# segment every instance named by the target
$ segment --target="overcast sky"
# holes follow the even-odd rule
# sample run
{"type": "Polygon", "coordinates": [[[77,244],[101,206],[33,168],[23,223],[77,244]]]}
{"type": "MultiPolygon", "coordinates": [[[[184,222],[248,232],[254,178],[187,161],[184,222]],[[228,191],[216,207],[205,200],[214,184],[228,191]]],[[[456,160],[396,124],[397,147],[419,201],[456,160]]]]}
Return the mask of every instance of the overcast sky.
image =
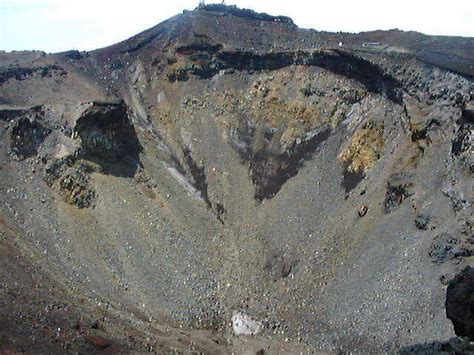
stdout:
{"type": "MultiPolygon", "coordinates": [[[[186,9],[194,9],[199,0],[27,0],[0,0],[0,50],[12,50],[35,49],[53,52],[71,49],[90,50],[113,44],[140,32],[186,9]]],[[[370,30],[395,28],[419,31],[428,34],[474,36],[474,0],[394,0],[390,1],[376,0],[248,0],[227,0],[226,3],[276,15],[286,15],[292,17],[298,26],[320,30],[357,32],[370,30]]]]}

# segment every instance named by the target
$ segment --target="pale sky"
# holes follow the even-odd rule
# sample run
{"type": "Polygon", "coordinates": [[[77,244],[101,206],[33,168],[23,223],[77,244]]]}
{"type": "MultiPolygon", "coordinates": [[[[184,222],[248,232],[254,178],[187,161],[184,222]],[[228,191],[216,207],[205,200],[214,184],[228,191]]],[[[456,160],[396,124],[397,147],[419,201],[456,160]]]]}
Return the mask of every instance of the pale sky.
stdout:
{"type": "MultiPolygon", "coordinates": [[[[90,50],[110,45],[128,38],[186,9],[191,10],[197,6],[199,0],[27,0],[0,0],[0,50],[27,50],[34,49],[55,52],[73,49],[90,50]]],[[[428,34],[465,36],[474,37],[474,0],[393,0],[389,1],[373,0],[226,0],[227,4],[235,5],[274,15],[284,15],[292,17],[297,25],[304,28],[313,28],[317,30],[355,32],[395,28],[418,31],[428,34]]]]}

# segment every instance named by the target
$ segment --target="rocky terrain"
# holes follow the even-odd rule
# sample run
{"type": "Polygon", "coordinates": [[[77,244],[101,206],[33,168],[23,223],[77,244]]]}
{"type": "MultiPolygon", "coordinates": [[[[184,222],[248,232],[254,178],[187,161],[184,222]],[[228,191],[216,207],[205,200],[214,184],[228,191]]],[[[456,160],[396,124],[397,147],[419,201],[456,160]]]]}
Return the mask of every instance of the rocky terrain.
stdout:
{"type": "Polygon", "coordinates": [[[0,52],[0,328],[0,352],[86,353],[99,352],[216,353],[260,354],[334,352],[466,353],[474,350],[473,301],[474,236],[472,230],[472,133],[474,113],[474,38],[434,37],[398,30],[348,34],[299,29],[292,20],[221,5],[210,5],[183,13],[117,45],[90,52],[0,52]]]}

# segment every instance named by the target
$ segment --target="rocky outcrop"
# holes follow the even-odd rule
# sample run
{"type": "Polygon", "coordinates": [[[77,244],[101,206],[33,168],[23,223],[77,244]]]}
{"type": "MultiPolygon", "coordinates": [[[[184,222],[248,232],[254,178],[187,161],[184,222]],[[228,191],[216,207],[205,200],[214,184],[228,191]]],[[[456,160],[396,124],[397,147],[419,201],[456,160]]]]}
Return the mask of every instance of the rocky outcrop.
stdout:
{"type": "Polygon", "coordinates": [[[283,24],[295,25],[290,17],[282,16],[272,16],[265,13],[260,13],[253,11],[249,9],[242,9],[235,6],[228,6],[221,4],[211,4],[199,7],[198,10],[203,10],[211,12],[218,12],[227,15],[231,15],[236,17],[240,17],[252,20],[261,21],[276,22],[285,23],[283,24]]]}
{"type": "Polygon", "coordinates": [[[13,122],[9,130],[10,134],[10,147],[9,152],[12,157],[17,160],[22,160],[32,156],[36,155],[40,146],[51,131],[41,122],[44,115],[44,110],[40,107],[25,111],[22,110],[18,113],[20,117],[13,122]]]}
{"type": "Polygon", "coordinates": [[[0,69],[0,86],[10,79],[22,81],[29,78],[35,76],[42,78],[50,77],[55,76],[67,76],[67,71],[63,68],[54,64],[50,65],[43,66],[37,67],[13,67],[5,69],[0,69]]]}
{"type": "Polygon", "coordinates": [[[60,159],[54,159],[46,164],[44,171],[44,179],[50,187],[56,190],[66,203],[72,204],[79,208],[86,208],[92,206],[96,196],[89,174],[94,171],[94,166],[84,161],[78,161],[76,157],[71,156],[60,159]]]}
{"type": "Polygon", "coordinates": [[[474,249],[471,243],[467,242],[461,238],[454,237],[452,234],[442,233],[443,234],[436,235],[431,245],[428,253],[430,257],[432,262],[436,264],[440,264],[453,259],[457,259],[474,255],[474,249]]]}
{"type": "Polygon", "coordinates": [[[92,187],[90,187],[89,180],[91,180],[82,166],[76,167],[68,168],[58,181],[59,192],[67,203],[73,204],[79,208],[83,208],[91,206],[95,196],[95,193],[92,187]]]}
{"type": "Polygon", "coordinates": [[[208,79],[223,70],[234,70],[252,72],[269,71],[281,69],[292,65],[303,66],[314,66],[323,68],[333,73],[353,79],[363,84],[367,91],[386,95],[389,99],[399,103],[401,102],[399,90],[401,86],[395,78],[386,73],[377,65],[348,52],[340,50],[296,51],[266,52],[261,53],[253,51],[217,51],[218,45],[197,43],[178,48],[177,53],[181,55],[185,54],[189,56],[189,63],[179,66],[166,76],[170,82],[189,80],[191,75],[201,79],[208,79]],[[187,48],[186,52],[182,48],[187,48]]]}
{"type": "Polygon", "coordinates": [[[384,203],[384,209],[385,213],[389,213],[400,206],[407,198],[413,195],[412,188],[413,190],[413,185],[405,174],[393,174],[389,179],[387,183],[387,188],[386,195],[384,203]]]}
{"type": "Polygon", "coordinates": [[[469,172],[474,172],[474,161],[472,155],[473,132],[474,128],[474,103],[472,100],[463,108],[462,115],[458,123],[458,127],[452,142],[452,147],[451,151],[454,157],[460,160],[461,164],[466,167],[469,172]]]}
{"type": "Polygon", "coordinates": [[[342,184],[347,192],[355,188],[359,183],[373,167],[380,158],[384,145],[383,132],[383,128],[378,126],[373,122],[369,122],[365,124],[355,132],[348,146],[340,153],[339,158],[343,162],[345,169],[342,184]]]}
{"type": "Polygon", "coordinates": [[[44,110],[42,106],[37,106],[35,107],[30,108],[8,107],[4,107],[0,109],[0,120],[7,121],[13,120],[24,116],[28,116],[31,112],[36,112],[40,113],[44,110]]]}
{"type": "Polygon", "coordinates": [[[474,351],[474,344],[467,339],[456,337],[450,339],[446,341],[437,341],[429,343],[412,345],[413,346],[406,347],[400,350],[397,354],[404,355],[437,355],[460,354],[472,354],[474,351]]]}
{"type": "Polygon", "coordinates": [[[474,341],[474,269],[470,267],[467,267],[460,273],[449,283],[446,296],[446,316],[452,321],[456,335],[466,337],[473,341],[474,341]]]}
{"type": "Polygon", "coordinates": [[[64,56],[67,59],[75,61],[81,60],[89,56],[90,55],[86,52],[81,52],[77,50],[71,50],[69,51],[68,51],[61,53],[63,57],[64,56]]]}
{"type": "Polygon", "coordinates": [[[90,104],[76,121],[74,129],[74,136],[81,139],[81,154],[84,158],[106,162],[114,162],[129,157],[137,159],[140,151],[140,146],[134,128],[128,118],[127,109],[123,101],[115,103],[113,102],[94,102],[90,104]]]}
{"type": "Polygon", "coordinates": [[[50,187],[56,189],[66,202],[74,205],[79,208],[86,208],[93,205],[96,194],[89,174],[93,172],[123,176],[133,177],[139,166],[139,153],[141,149],[135,130],[127,115],[127,109],[123,101],[118,102],[97,102],[87,103],[75,121],[72,136],[71,148],[65,149],[66,153],[57,157],[47,154],[43,159],[47,160],[44,172],[44,178],[50,187]]]}

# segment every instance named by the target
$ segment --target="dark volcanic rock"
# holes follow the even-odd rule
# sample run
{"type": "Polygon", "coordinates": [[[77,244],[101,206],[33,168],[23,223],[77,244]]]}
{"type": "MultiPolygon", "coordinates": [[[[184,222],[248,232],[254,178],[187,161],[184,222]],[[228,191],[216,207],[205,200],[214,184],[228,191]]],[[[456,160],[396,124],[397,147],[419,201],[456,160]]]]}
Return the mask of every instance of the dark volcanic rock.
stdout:
{"type": "Polygon", "coordinates": [[[449,234],[444,234],[444,233],[436,236],[431,246],[429,251],[429,255],[433,263],[442,263],[448,260],[463,257],[467,257],[473,255],[473,250],[469,243],[465,243],[449,234]]]}
{"type": "Polygon", "coordinates": [[[73,167],[66,170],[65,174],[58,180],[59,191],[66,202],[74,205],[80,208],[90,207],[95,197],[95,192],[89,185],[89,177],[81,167],[77,168],[73,167]]]}
{"type": "Polygon", "coordinates": [[[51,131],[49,128],[47,128],[40,122],[42,115],[41,111],[36,111],[20,118],[13,123],[10,129],[10,153],[15,159],[20,160],[36,155],[40,146],[43,142],[45,138],[51,131]]]}
{"type": "Polygon", "coordinates": [[[16,119],[24,116],[28,116],[28,115],[31,111],[36,112],[42,112],[43,109],[42,106],[38,106],[30,109],[26,108],[14,108],[16,107],[0,109],[0,120],[7,121],[16,119]]]}
{"type": "Polygon", "coordinates": [[[81,52],[77,50],[72,50],[62,53],[62,55],[66,58],[72,60],[79,60],[83,59],[88,56],[86,52],[81,52]]]}
{"type": "Polygon", "coordinates": [[[452,189],[448,189],[448,190],[443,191],[444,195],[448,197],[450,200],[453,210],[457,213],[459,213],[467,210],[470,206],[469,201],[464,198],[464,196],[457,191],[452,189]]]}
{"type": "Polygon", "coordinates": [[[404,355],[442,355],[465,354],[470,354],[474,353],[474,345],[468,339],[458,338],[453,338],[446,341],[436,341],[431,343],[419,344],[414,345],[401,349],[397,354],[404,355]]]}
{"type": "Polygon", "coordinates": [[[79,208],[86,208],[91,206],[95,198],[95,192],[90,182],[90,178],[87,173],[89,172],[87,164],[78,161],[74,156],[69,156],[61,159],[54,159],[48,162],[44,170],[44,179],[50,187],[55,188],[62,197],[66,203],[72,204],[79,208]]]}
{"type": "Polygon", "coordinates": [[[423,215],[418,215],[415,219],[415,225],[418,229],[422,230],[426,230],[428,227],[428,225],[430,220],[429,216],[425,215],[421,214],[423,215]]]}
{"type": "Polygon", "coordinates": [[[116,161],[128,156],[138,158],[140,147],[134,128],[128,118],[127,109],[123,101],[117,103],[94,102],[82,115],[76,122],[74,129],[75,133],[80,137],[82,142],[81,147],[85,158],[96,159],[108,161],[116,161]]]}
{"type": "Polygon", "coordinates": [[[474,341],[474,269],[470,267],[467,267],[460,273],[449,283],[446,296],[446,316],[452,321],[456,335],[460,336],[467,337],[474,341]]]}
{"type": "Polygon", "coordinates": [[[406,177],[402,174],[395,174],[397,175],[392,175],[387,183],[387,190],[385,199],[384,203],[384,207],[385,213],[389,213],[400,206],[406,198],[413,194],[412,190],[413,186],[412,182],[407,182],[406,177]]]}
{"type": "Polygon", "coordinates": [[[46,165],[44,169],[44,179],[50,186],[58,179],[64,174],[68,167],[70,167],[74,165],[76,161],[76,157],[68,156],[61,159],[53,159],[50,161],[45,161],[46,165]]]}
{"type": "Polygon", "coordinates": [[[41,78],[51,77],[56,75],[63,76],[67,75],[67,71],[63,68],[54,64],[38,67],[13,67],[5,69],[0,68],[0,85],[1,85],[10,79],[19,80],[19,81],[24,80],[36,75],[41,78]]]}
{"type": "Polygon", "coordinates": [[[274,71],[294,65],[301,66],[313,66],[323,68],[337,74],[352,78],[360,82],[370,92],[382,94],[395,102],[401,103],[400,94],[401,84],[392,76],[384,72],[381,67],[354,54],[343,50],[311,51],[282,51],[278,52],[228,51],[220,51],[221,45],[199,45],[195,44],[188,46],[180,47],[175,51],[183,56],[191,53],[190,59],[200,63],[187,64],[166,75],[170,82],[181,81],[188,81],[191,74],[201,79],[209,79],[222,70],[234,70],[252,72],[259,72],[267,70],[274,71]],[[196,58],[196,51],[200,54],[196,58]],[[203,55],[206,60],[202,61],[203,55]]]}
{"type": "Polygon", "coordinates": [[[471,173],[474,172],[474,160],[472,156],[472,148],[474,124],[474,103],[470,102],[466,107],[464,107],[461,119],[459,121],[459,126],[452,142],[452,146],[451,151],[454,157],[460,159],[462,163],[471,173]]]}

